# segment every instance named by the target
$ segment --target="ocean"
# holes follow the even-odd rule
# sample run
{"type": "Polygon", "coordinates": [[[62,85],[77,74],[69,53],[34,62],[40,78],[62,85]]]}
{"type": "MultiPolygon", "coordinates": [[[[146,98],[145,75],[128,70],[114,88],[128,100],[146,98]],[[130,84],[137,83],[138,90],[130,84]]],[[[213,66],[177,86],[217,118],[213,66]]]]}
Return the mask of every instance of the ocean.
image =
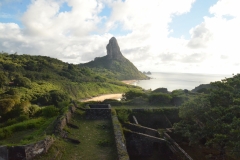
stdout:
{"type": "Polygon", "coordinates": [[[149,89],[154,90],[161,87],[166,88],[170,91],[178,89],[184,89],[191,90],[200,85],[201,84],[207,84],[211,82],[218,81],[223,80],[221,79],[232,77],[232,75],[231,74],[227,75],[213,74],[203,74],[183,73],[168,73],[158,72],[153,72],[151,75],[147,75],[152,79],[146,80],[140,80],[133,84],[141,87],[147,90],[149,89]]]}

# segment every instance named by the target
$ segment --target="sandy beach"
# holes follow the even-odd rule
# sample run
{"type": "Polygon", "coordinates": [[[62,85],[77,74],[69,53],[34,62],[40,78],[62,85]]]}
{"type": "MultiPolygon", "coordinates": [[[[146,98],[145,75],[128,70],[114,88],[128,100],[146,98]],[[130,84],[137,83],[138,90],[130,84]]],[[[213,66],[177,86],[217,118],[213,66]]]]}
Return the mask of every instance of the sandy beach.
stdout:
{"type": "Polygon", "coordinates": [[[133,84],[139,80],[123,80],[125,81],[120,81],[126,84],[133,84]]]}
{"type": "Polygon", "coordinates": [[[96,101],[104,101],[106,99],[121,99],[122,97],[122,93],[118,93],[120,94],[108,94],[99,96],[84,100],[80,100],[81,102],[96,101]]]}
{"type": "MultiPolygon", "coordinates": [[[[95,101],[104,101],[106,99],[116,99],[118,100],[122,98],[122,94],[124,93],[119,93],[117,94],[108,94],[102,95],[87,99],[83,100],[79,100],[82,102],[95,101]]],[[[120,81],[126,84],[129,84],[130,85],[135,83],[136,82],[138,81],[136,80],[123,80],[125,81],[120,81]]]]}

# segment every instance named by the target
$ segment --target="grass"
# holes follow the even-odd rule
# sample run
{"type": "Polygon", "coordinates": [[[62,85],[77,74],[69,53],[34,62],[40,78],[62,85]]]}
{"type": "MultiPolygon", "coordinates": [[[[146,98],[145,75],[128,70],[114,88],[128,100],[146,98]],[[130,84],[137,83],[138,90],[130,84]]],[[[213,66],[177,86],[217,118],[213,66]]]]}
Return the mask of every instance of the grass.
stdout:
{"type": "Polygon", "coordinates": [[[0,145],[10,145],[12,146],[17,145],[21,145],[30,144],[40,140],[42,140],[44,139],[46,135],[51,135],[53,130],[53,123],[56,118],[57,117],[53,117],[48,119],[42,118],[32,119],[15,124],[7,127],[1,128],[1,130],[4,129],[8,131],[10,135],[8,135],[8,137],[0,141],[0,145]]]}
{"type": "Polygon", "coordinates": [[[60,159],[65,160],[65,159],[78,160],[106,160],[112,160],[117,159],[117,153],[112,125],[111,120],[87,120],[83,111],[77,110],[72,118],[71,123],[79,127],[79,129],[74,129],[69,127],[65,127],[65,130],[69,133],[68,137],[75,139],[80,140],[81,144],[74,144],[64,139],[58,138],[50,149],[48,153],[35,159],[40,160],[60,159]]]}

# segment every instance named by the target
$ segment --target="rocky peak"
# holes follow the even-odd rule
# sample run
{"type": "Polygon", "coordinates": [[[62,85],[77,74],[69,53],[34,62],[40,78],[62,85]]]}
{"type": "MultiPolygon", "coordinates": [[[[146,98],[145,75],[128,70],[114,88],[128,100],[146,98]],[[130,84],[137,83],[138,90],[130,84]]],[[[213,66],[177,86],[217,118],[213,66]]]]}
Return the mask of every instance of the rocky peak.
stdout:
{"type": "Polygon", "coordinates": [[[117,41],[115,37],[112,37],[109,41],[108,45],[106,47],[107,51],[107,55],[108,59],[115,59],[120,60],[124,57],[123,56],[121,52],[117,41]]]}

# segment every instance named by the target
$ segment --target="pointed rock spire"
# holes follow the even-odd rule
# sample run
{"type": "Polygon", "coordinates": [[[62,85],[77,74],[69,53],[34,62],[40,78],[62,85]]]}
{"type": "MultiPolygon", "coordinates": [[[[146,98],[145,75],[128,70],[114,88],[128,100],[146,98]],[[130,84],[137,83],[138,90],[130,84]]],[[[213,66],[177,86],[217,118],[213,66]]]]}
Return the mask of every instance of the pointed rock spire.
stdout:
{"type": "Polygon", "coordinates": [[[108,59],[116,59],[120,60],[124,57],[123,56],[121,52],[117,41],[115,37],[112,37],[109,41],[108,45],[106,47],[107,51],[107,55],[108,59]]]}

